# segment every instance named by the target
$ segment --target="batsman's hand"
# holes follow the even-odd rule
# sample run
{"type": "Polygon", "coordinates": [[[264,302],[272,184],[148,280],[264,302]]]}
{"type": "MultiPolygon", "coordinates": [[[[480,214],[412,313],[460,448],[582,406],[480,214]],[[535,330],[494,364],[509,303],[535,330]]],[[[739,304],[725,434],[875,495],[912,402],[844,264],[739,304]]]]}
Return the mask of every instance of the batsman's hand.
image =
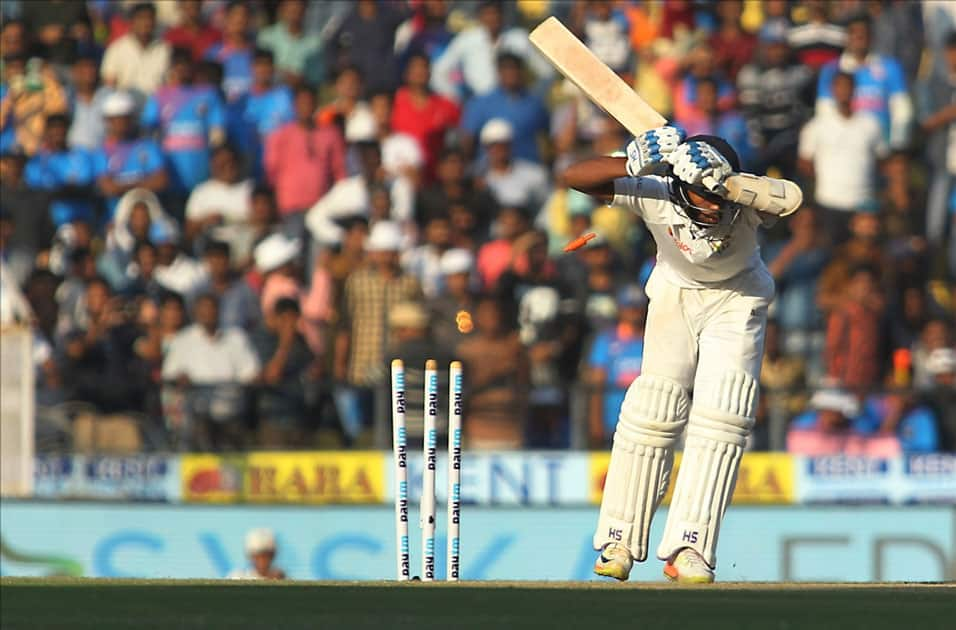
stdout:
{"type": "Polygon", "coordinates": [[[723,196],[728,192],[722,183],[733,173],[731,165],[724,156],[706,142],[692,141],[682,144],[664,158],[667,163],[671,164],[674,176],[688,184],[702,186],[714,193],[723,196]]]}
{"type": "Polygon", "coordinates": [[[677,149],[685,139],[684,132],[675,127],[665,126],[650,130],[638,136],[627,145],[626,150],[627,157],[626,170],[630,176],[637,176],[644,173],[647,167],[664,162],[667,156],[677,149]]]}

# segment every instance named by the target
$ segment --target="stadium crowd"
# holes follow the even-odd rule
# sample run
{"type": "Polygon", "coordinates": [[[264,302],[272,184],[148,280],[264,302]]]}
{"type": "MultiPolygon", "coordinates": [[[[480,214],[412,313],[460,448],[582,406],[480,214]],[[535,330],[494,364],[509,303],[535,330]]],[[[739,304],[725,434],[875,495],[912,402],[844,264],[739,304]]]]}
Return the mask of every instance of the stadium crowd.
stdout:
{"type": "Polygon", "coordinates": [[[754,446],[806,453],[929,451],[956,449],[956,284],[956,3],[860,0],[471,2],[442,1],[160,0],[153,2],[4,0],[2,34],[0,241],[2,323],[30,323],[34,327],[39,431],[79,425],[90,414],[119,431],[124,418],[136,418],[134,448],[220,450],[367,445],[388,416],[387,365],[396,356],[408,365],[410,410],[426,357],[466,363],[466,444],[472,448],[557,448],[608,444],[625,388],[640,371],[646,297],[641,287],[654,263],[653,243],[635,216],[564,188],[561,170],[577,158],[620,151],[629,139],[621,127],[592,105],[532,50],[526,32],[547,15],[557,15],[652,105],[689,134],[712,133],[729,139],[749,171],[796,179],[805,189],[806,208],[766,232],[762,253],[777,282],[762,376],[763,393],[754,446]],[[591,230],[599,235],[578,253],[562,254],[564,243],[591,230]]]}

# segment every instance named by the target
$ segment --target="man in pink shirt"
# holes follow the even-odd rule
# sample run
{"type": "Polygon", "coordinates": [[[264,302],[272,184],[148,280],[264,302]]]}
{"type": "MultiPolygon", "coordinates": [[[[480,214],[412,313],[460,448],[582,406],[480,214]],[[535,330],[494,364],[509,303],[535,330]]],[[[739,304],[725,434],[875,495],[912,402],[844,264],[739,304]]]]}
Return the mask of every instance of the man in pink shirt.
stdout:
{"type": "Polygon", "coordinates": [[[304,211],[309,208],[330,189],[335,182],[346,177],[345,144],[338,129],[333,126],[316,126],[314,119],[316,104],[315,94],[309,88],[303,87],[296,90],[294,104],[296,120],[280,127],[267,136],[264,154],[264,165],[267,178],[275,190],[279,213],[291,236],[301,236],[304,232],[304,211]]]}

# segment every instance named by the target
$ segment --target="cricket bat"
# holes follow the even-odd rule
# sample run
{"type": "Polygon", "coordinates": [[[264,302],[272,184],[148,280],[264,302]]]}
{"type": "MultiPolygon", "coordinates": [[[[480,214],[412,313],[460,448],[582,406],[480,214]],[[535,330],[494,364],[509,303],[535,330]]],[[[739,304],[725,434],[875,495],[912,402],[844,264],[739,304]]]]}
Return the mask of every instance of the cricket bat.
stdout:
{"type": "MultiPolygon", "coordinates": [[[[632,135],[637,136],[651,129],[666,125],[668,121],[606,65],[553,15],[537,26],[529,35],[530,41],[561,73],[584,93],[588,99],[615,119],[632,135]]],[[[796,211],[802,203],[802,192],[796,184],[787,180],[747,174],[734,174],[723,183],[729,192],[727,199],[777,216],[785,216],[796,211]]]]}

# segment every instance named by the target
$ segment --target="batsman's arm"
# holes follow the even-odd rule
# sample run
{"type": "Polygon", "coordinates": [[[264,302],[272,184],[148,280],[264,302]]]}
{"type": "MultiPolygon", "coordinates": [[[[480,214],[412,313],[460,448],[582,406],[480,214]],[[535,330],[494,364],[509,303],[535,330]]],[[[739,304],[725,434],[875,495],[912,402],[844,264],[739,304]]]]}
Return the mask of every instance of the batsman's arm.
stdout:
{"type": "Polygon", "coordinates": [[[799,186],[792,181],[743,173],[732,174],[723,184],[727,192],[721,195],[730,201],[750,207],[762,213],[779,217],[785,217],[797,211],[802,205],[803,195],[799,186]]]}
{"type": "Polygon", "coordinates": [[[627,177],[626,158],[620,157],[597,157],[578,162],[566,168],[562,175],[563,180],[566,186],[598,198],[607,203],[612,201],[615,193],[614,188],[614,180],[618,178],[627,177]]]}

